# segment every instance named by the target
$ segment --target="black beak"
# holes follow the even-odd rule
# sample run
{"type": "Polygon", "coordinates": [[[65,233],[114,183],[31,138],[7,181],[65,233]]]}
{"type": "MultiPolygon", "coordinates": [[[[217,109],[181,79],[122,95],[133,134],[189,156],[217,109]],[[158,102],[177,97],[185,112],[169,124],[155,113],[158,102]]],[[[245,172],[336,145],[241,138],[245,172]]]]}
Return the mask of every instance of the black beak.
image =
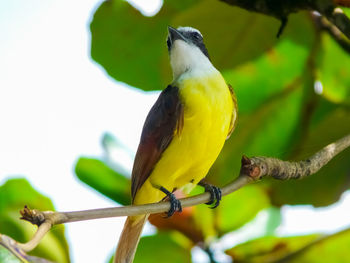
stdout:
{"type": "Polygon", "coordinates": [[[169,39],[171,42],[171,44],[175,42],[174,41],[179,39],[185,41],[187,41],[183,35],[176,29],[170,26],[168,26],[169,38],[169,39]]]}

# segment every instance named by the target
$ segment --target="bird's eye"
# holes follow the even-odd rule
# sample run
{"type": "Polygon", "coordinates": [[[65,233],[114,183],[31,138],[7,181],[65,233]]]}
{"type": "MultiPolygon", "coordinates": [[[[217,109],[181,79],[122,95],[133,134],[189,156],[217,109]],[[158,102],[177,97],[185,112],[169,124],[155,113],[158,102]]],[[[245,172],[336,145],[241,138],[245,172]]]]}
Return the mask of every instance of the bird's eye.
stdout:
{"type": "Polygon", "coordinates": [[[203,39],[202,38],[202,36],[197,32],[193,32],[192,34],[194,39],[199,40],[203,39]]]}
{"type": "Polygon", "coordinates": [[[169,51],[171,47],[171,41],[169,37],[168,36],[166,43],[167,41],[167,45],[169,51]]]}

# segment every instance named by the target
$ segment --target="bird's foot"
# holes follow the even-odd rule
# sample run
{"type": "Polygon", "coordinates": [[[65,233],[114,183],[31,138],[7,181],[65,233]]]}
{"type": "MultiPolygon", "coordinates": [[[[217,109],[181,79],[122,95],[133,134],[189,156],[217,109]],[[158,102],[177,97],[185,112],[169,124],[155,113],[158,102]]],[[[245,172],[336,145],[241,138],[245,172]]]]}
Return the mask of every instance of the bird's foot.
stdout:
{"type": "Polygon", "coordinates": [[[220,188],[210,184],[201,181],[197,184],[205,188],[205,192],[209,192],[210,194],[210,201],[205,204],[210,205],[215,204],[209,208],[213,209],[217,207],[218,207],[222,198],[222,193],[220,188]]]}
{"type": "Polygon", "coordinates": [[[182,212],[182,208],[181,203],[175,196],[174,194],[170,192],[166,189],[164,187],[160,187],[160,190],[167,195],[168,198],[170,203],[170,209],[168,210],[166,218],[170,217],[176,212],[182,212]]]}

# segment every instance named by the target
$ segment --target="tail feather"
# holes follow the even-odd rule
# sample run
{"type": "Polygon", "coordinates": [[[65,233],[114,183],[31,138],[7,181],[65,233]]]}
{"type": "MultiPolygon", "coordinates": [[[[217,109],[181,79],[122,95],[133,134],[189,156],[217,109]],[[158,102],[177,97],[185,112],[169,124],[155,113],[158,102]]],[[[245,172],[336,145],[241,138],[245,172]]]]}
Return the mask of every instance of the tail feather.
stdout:
{"type": "Polygon", "coordinates": [[[134,257],[143,227],[147,220],[149,216],[148,214],[146,215],[130,217],[127,217],[118,245],[115,255],[114,259],[114,263],[129,263],[133,262],[134,257]]]}

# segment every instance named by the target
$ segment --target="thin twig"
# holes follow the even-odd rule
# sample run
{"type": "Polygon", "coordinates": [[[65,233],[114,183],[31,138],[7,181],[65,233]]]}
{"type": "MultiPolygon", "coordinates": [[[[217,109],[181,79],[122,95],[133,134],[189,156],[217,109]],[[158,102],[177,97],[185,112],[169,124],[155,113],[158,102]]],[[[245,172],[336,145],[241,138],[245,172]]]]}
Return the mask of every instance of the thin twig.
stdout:
{"type": "Polygon", "coordinates": [[[326,30],[333,39],[342,47],[344,51],[350,53],[350,39],[349,39],[335,26],[331,23],[324,17],[315,12],[312,12],[312,17],[318,27],[323,30],[326,30]]]}
{"type": "Polygon", "coordinates": [[[318,11],[326,17],[332,23],[349,39],[350,39],[350,20],[344,12],[339,8],[335,8],[332,10],[316,10],[318,11]]]}
{"type": "Polygon", "coordinates": [[[42,223],[36,232],[33,237],[29,242],[25,243],[17,243],[18,247],[23,250],[23,251],[28,252],[32,250],[39,244],[42,239],[50,229],[51,229],[52,225],[50,221],[44,221],[46,222],[42,223]]]}
{"type": "MultiPolygon", "coordinates": [[[[265,157],[254,157],[250,158],[242,156],[242,164],[239,176],[230,183],[221,189],[223,195],[227,195],[236,191],[249,183],[260,179],[264,177],[270,176],[276,179],[284,179],[282,180],[302,178],[315,173],[330,161],[333,157],[346,148],[350,146],[350,134],[325,147],[305,161],[294,162],[282,161],[277,159],[265,157]]],[[[169,202],[161,202],[159,203],[111,208],[107,208],[70,212],[59,212],[31,210],[26,207],[21,211],[22,219],[26,220],[39,226],[37,231],[32,240],[24,244],[20,244],[20,247],[27,251],[35,248],[45,234],[53,225],[72,222],[95,219],[112,217],[129,216],[144,214],[149,214],[165,212],[169,210],[170,206],[169,202]]],[[[207,192],[196,196],[180,199],[182,207],[194,206],[200,204],[207,203],[210,199],[210,194],[207,192]]]]}

